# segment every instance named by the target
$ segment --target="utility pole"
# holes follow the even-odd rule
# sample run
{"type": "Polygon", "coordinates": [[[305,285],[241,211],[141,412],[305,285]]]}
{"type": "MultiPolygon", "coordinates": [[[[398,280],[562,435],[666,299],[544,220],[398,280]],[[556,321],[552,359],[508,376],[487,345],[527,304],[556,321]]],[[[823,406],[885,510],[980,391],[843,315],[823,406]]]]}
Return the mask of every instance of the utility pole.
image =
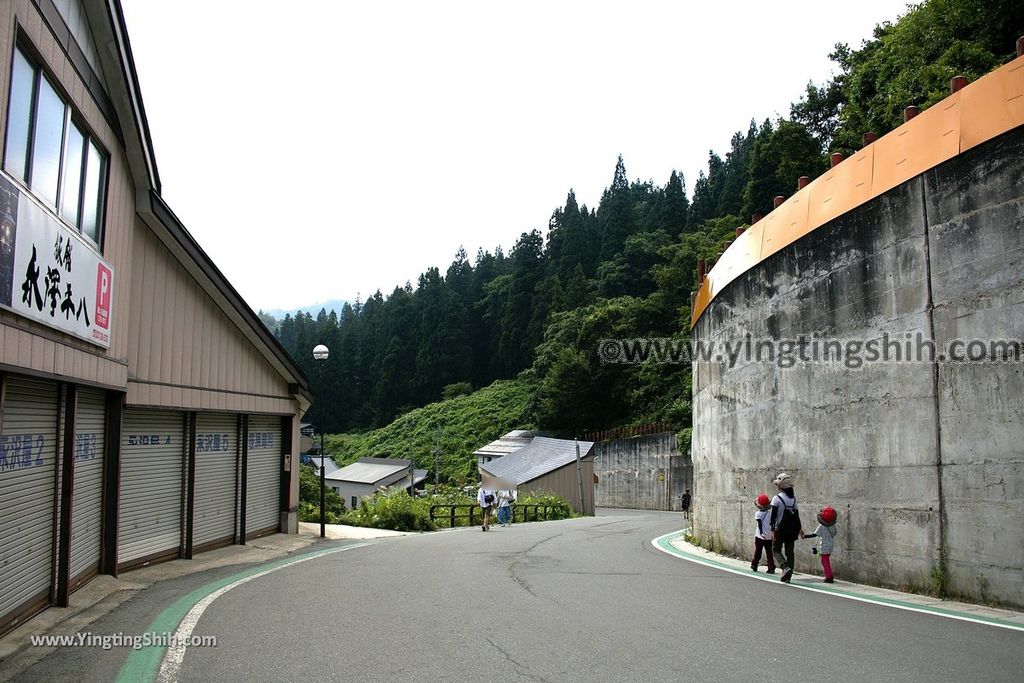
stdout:
{"type": "Polygon", "coordinates": [[[415,426],[415,421],[410,419],[410,430],[408,436],[409,447],[408,451],[410,463],[409,476],[409,494],[411,497],[415,497],[414,480],[414,472],[415,464],[413,446],[413,433],[415,426]]]}
{"type": "Polygon", "coordinates": [[[439,481],[439,464],[440,442],[440,434],[441,432],[440,425],[437,424],[435,434],[434,461],[434,478],[435,492],[439,481]]]}
{"type": "Polygon", "coordinates": [[[582,514],[585,514],[584,507],[585,507],[584,500],[584,493],[581,469],[580,447],[579,446],[578,440],[574,440],[575,445],[576,465],[577,478],[578,482],[580,507],[578,511],[582,514]]]}

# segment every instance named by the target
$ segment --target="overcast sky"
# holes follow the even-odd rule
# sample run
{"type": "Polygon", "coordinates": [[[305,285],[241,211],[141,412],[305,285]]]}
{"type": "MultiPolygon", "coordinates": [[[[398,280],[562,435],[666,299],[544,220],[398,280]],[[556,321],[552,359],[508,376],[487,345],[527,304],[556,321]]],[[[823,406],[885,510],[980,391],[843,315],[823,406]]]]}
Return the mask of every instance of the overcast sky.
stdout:
{"type": "Polygon", "coordinates": [[[473,258],[478,247],[510,249],[522,231],[545,226],[572,187],[579,201],[595,208],[621,152],[629,178],[665,183],[672,169],[683,171],[689,193],[711,147],[724,154],[733,131],[746,129],[750,119],[783,116],[809,80],[822,81],[834,71],[827,56],[838,41],[858,45],[879,21],[894,20],[907,8],[903,0],[863,0],[859,2],[521,1],[515,3],[395,1],[122,0],[166,200],[253,309],[289,308],[389,291],[433,265],[445,269],[461,244],[473,258]]]}

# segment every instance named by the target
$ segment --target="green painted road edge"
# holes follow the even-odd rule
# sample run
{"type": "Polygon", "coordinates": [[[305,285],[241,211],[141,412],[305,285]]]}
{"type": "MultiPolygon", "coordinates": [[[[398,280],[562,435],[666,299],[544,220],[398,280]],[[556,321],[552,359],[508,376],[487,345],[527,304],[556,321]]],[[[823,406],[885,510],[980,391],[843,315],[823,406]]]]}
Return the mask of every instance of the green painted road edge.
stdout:
{"type": "MultiPolygon", "coordinates": [[[[811,583],[797,579],[788,584],[793,587],[843,598],[906,610],[932,614],[938,616],[1020,631],[1024,631],[1024,625],[1016,622],[944,608],[927,606],[900,600],[865,594],[828,585],[811,583]]],[[[683,531],[674,531],[654,539],[650,542],[659,550],[692,562],[719,569],[750,578],[782,585],[777,578],[756,572],[731,566],[723,562],[689,553],[672,545],[671,540],[682,535],[683,531]]]]}
{"type": "MultiPolygon", "coordinates": [[[[163,635],[173,633],[191,608],[208,595],[242,578],[318,556],[331,554],[369,545],[364,542],[293,555],[258,565],[206,584],[181,597],[166,608],[153,620],[144,632],[163,635]]],[[[168,647],[155,645],[138,649],[131,652],[122,667],[117,679],[117,683],[132,683],[155,680],[168,647]]]]}

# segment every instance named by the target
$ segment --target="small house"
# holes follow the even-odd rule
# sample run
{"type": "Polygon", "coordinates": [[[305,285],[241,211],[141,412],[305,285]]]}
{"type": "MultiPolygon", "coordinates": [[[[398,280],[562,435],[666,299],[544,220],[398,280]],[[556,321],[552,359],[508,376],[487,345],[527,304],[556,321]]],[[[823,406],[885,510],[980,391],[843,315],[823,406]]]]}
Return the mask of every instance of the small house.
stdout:
{"type": "Polygon", "coordinates": [[[482,465],[521,449],[529,445],[534,438],[542,434],[536,430],[513,430],[496,440],[474,451],[478,465],[482,465]]]}
{"type": "Polygon", "coordinates": [[[357,507],[360,499],[389,488],[404,487],[413,495],[416,488],[423,485],[429,473],[425,470],[414,469],[412,461],[407,459],[364,457],[346,466],[332,471],[328,468],[325,472],[325,484],[337,493],[349,509],[357,507]]]}
{"type": "Polygon", "coordinates": [[[528,444],[480,465],[479,470],[482,477],[491,477],[514,484],[520,497],[534,493],[551,492],[568,500],[576,512],[586,515],[594,515],[594,443],[535,436],[530,439],[528,444]]]}

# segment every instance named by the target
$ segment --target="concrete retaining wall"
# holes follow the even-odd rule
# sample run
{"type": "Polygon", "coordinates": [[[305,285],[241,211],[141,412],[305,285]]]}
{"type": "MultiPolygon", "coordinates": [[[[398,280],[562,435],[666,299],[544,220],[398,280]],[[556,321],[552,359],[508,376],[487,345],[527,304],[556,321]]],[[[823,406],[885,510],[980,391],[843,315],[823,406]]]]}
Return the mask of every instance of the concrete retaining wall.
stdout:
{"type": "Polygon", "coordinates": [[[692,485],[692,464],[688,457],[678,451],[675,432],[662,433],[595,443],[594,473],[599,477],[596,489],[596,506],[603,507],[661,510],[680,510],[680,495],[692,485]]]}
{"type": "MultiPolygon", "coordinates": [[[[732,368],[721,362],[695,366],[693,454],[695,473],[694,529],[698,537],[734,554],[747,555],[752,547],[753,499],[760,491],[772,492],[771,480],[781,468],[793,472],[806,526],[813,527],[815,509],[828,502],[840,510],[838,548],[834,563],[838,576],[877,584],[925,590],[944,582],[953,594],[1024,607],[1024,528],[1016,521],[1024,503],[1024,367],[1023,363],[875,362],[856,369],[819,363],[798,363],[788,370],[771,361],[741,358],[732,368]]],[[[746,338],[780,340],[815,336],[847,340],[890,339],[914,343],[918,336],[942,352],[951,339],[1024,339],[1024,129],[1018,129],[957,157],[829,223],[761,263],[718,294],[693,330],[700,341],[737,342],[746,338]]],[[[820,571],[806,544],[801,545],[799,569],[820,571]]]]}

